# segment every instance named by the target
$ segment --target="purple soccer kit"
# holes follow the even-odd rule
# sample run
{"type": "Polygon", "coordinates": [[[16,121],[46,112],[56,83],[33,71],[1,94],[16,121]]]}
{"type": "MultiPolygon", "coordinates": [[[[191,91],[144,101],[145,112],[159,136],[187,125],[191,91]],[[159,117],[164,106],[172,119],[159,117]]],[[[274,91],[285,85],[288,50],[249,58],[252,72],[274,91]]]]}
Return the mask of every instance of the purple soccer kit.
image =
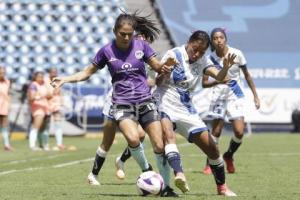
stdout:
{"type": "Polygon", "coordinates": [[[113,91],[112,102],[120,104],[136,104],[144,102],[150,99],[151,95],[150,88],[147,83],[147,79],[145,67],[145,62],[151,57],[155,55],[154,50],[150,47],[148,43],[142,40],[133,39],[128,50],[124,52],[116,47],[115,41],[113,41],[102,48],[98,51],[92,63],[100,69],[107,65],[112,78],[113,91]]]}

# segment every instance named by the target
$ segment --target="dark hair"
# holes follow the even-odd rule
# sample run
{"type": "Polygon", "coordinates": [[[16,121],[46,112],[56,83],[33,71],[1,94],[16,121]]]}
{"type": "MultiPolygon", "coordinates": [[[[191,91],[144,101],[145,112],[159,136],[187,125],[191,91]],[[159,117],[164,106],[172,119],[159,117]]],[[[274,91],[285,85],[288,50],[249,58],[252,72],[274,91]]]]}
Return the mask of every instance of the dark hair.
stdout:
{"type": "Polygon", "coordinates": [[[44,72],[42,71],[35,71],[33,74],[32,78],[31,76],[32,80],[32,81],[36,81],[36,79],[37,75],[41,74],[44,75],[44,72]]]}
{"type": "Polygon", "coordinates": [[[224,35],[226,42],[227,40],[227,35],[224,28],[220,28],[219,27],[215,28],[212,30],[210,35],[211,39],[211,51],[214,51],[215,49],[212,43],[212,40],[215,33],[220,32],[224,35]]]}
{"type": "Polygon", "coordinates": [[[132,25],[133,29],[140,34],[144,35],[146,39],[152,42],[156,39],[157,39],[160,32],[160,31],[156,26],[156,22],[155,24],[154,20],[149,19],[151,15],[152,14],[143,17],[139,16],[139,11],[135,11],[133,14],[129,14],[123,11],[122,12],[117,18],[114,27],[114,31],[116,31],[125,23],[132,25]]]}
{"type": "Polygon", "coordinates": [[[208,33],[204,31],[200,30],[196,30],[198,31],[194,31],[191,36],[190,36],[188,41],[189,43],[193,42],[197,40],[200,40],[207,43],[207,47],[209,47],[210,43],[210,39],[208,33]]]}

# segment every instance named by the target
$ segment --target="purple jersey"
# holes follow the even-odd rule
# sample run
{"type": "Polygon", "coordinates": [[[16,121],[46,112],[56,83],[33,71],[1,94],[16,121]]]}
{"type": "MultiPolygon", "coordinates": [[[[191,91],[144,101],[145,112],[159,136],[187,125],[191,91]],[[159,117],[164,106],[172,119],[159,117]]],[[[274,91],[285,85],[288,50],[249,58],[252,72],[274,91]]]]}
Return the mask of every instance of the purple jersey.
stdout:
{"type": "Polygon", "coordinates": [[[141,103],[151,98],[150,88],[147,83],[147,79],[145,67],[145,62],[151,57],[155,55],[154,50],[150,47],[148,43],[142,40],[133,39],[128,50],[126,51],[122,51],[116,47],[115,41],[113,41],[102,48],[98,51],[93,61],[94,65],[101,69],[106,65],[107,65],[112,78],[113,91],[112,100],[113,103],[126,104],[130,104],[141,103]]]}

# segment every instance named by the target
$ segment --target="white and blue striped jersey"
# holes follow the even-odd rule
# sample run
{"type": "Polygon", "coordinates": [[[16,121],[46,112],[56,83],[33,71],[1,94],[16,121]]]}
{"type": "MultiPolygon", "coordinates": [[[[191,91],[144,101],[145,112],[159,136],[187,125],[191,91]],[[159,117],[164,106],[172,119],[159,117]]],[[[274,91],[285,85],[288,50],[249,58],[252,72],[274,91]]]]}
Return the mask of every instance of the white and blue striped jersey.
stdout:
{"type": "MultiPolygon", "coordinates": [[[[239,50],[235,48],[229,47],[228,52],[228,54],[235,54],[236,56],[234,65],[230,67],[228,71],[227,76],[230,80],[229,83],[225,84],[219,84],[213,87],[213,91],[214,95],[218,95],[219,100],[220,99],[234,99],[243,98],[244,96],[243,89],[242,91],[243,85],[241,79],[241,72],[240,68],[242,67],[246,67],[247,62],[242,52],[239,50]]],[[[223,58],[218,57],[215,51],[214,52],[213,51],[209,57],[209,58],[220,71],[223,67],[223,58]]]]}
{"type": "Polygon", "coordinates": [[[202,75],[205,69],[213,65],[212,61],[207,57],[209,56],[204,56],[197,61],[191,64],[189,63],[189,59],[184,44],[183,46],[174,48],[168,51],[167,52],[162,59],[162,62],[166,62],[167,58],[172,57],[176,58],[179,63],[178,65],[173,66],[174,68],[170,75],[169,79],[158,86],[154,93],[154,97],[159,101],[159,110],[163,112],[167,110],[171,112],[180,113],[186,113],[195,114],[196,110],[193,105],[191,99],[192,99],[193,91],[197,85],[197,84],[201,84],[202,75]]]}

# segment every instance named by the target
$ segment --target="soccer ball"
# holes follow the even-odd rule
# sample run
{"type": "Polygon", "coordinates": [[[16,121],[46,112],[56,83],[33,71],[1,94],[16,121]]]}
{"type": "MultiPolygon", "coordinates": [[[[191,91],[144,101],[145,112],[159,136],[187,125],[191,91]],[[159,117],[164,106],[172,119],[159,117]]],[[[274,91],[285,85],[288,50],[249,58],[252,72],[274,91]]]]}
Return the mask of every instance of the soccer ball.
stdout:
{"type": "Polygon", "coordinates": [[[153,195],[155,196],[160,194],[164,187],[164,183],[163,179],[161,175],[153,171],[146,171],[148,172],[144,172],[137,178],[137,182],[136,184],[139,195],[144,196],[153,195]]]}

